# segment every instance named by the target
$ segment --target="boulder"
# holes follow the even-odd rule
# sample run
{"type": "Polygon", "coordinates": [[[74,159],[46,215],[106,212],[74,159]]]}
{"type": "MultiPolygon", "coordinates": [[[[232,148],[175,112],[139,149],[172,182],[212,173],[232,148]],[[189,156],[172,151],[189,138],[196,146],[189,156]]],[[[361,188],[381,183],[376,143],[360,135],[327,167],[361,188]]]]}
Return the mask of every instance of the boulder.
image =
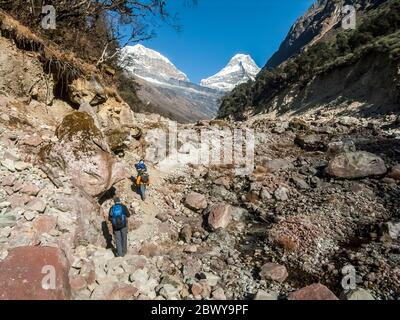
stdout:
{"type": "Polygon", "coordinates": [[[400,181],[400,165],[397,165],[393,167],[388,175],[388,177],[393,179],[397,181],[400,181]]]}
{"type": "Polygon", "coordinates": [[[232,208],[231,206],[224,203],[221,203],[216,205],[212,208],[208,217],[208,224],[212,230],[224,229],[228,226],[232,219],[232,208]]]}
{"type": "Polygon", "coordinates": [[[185,203],[185,207],[186,206],[190,209],[197,211],[203,210],[203,209],[207,208],[207,201],[205,196],[201,194],[196,192],[193,192],[188,195],[187,196],[184,203],[185,203]]]}
{"type": "Polygon", "coordinates": [[[289,198],[288,193],[289,195],[289,191],[288,189],[284,187],[279,187],[274,193],[275,198],[280,201],[287,201],[289,198]]]}
{"type": "Polygon", "coordinates": [[[325,142],[325,137],[321,135],[314,134],[311,134],[307,135],[300,135],[296,137],[295,142],[295,143],[303,149],[307,151],[321,151],[325,150],[326,147],[325,142]]]}
{"type": "Polygon", "coordinates": [[[313,284],[291,293],[288,296],[288,300],[339,300],[334,294],[333,292],[329,290],[326,286],[323,285],[318,283],[319,284],[313,284]]]}
{"type": "Polygon", "coordinates": [[[0,263],[0,281],[1,285],[0,300],[62,300],[69,299],[71,296],[68,274],[68,266],[65,258],[59,249],[47,247],[20,247],[10,251],[6,259],[0,263]]]}
{"type": "Polygon", "coordinates": [[[79,106],[84,103],[88,103],[93,106],[98,105],[107,101],[107,95],[105,92],[104,88],[97,80],[93,78],[89,81],[84,79],[78,78],[71,83],[68,87],[68,95],[71,102],[79,106]]]}
{"type": "Polygon", "coordinates": [[[288,275],[288,274],[287,270],[285,266],[273,263],[267,263],[262,266],[260,273],[260,275],[262,279],[276,281],[281,283],[285,281],[287,279],[288,275]]]}
{"type": "Polygon", "coordinates": [[[113,184],[124,179],[127,175],[122,164],[117,162],[115,158],[110,152],[109,148],[103,137],[101,131],[95,126],[93,118],[87,112],[73,112],[66,116],[57,130],[58,142],[42,148],[39,155],[43,170],[48,174],[52,181],[61,186],[59,177],[65,174],[72,178],[72,183],[77,187],[84,191],[87,195],[98,197],[111,188],[113,184]]]}
{"type": "Polygon", "coordinates": [[[349,292],[344,293],[344,298],[347,300],[360,300],[364,301],[375,300],[371,293],[367,290],[362,288],[356,288],[358,289],[347,291],[349,292]]]}
{"type": "Polygon", "coordinates": [[[336,141],[330,142],[327,146],[327,154],[329,158],[332,158],[342,153],[354,152],[356,151],[356,147],[353,141],[349,140],[345,140],[343,141],[336,141]]]}
{"type": "Polygon", "coordinates": [[[338,178],[347,179],[353,179],[378,176],[384,175],[387,171],[384,161],[379,157],[373,154],[363,151],[358,152],[354,152],[344,153],[337,156],[332,159],[329,163],[326,169],[326,173],[331,176],[338,178]]]}

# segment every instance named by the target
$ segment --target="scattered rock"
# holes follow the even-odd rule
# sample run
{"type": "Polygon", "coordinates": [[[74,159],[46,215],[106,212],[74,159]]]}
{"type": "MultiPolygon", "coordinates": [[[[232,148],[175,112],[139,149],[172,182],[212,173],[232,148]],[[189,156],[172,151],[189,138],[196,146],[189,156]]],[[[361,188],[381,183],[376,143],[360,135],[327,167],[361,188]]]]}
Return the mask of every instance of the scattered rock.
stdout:
{"type": "Polygon", "coordinates": [[[201,194],[194,192],[188,195],[185,200],[185,205],[190,209],[197,211],[203,210],[203,209],[207,208],[207,201],[205,196],[201,194]]]}
{"type": "Polygon", "coordinates": [[[232,207],[229,205],[222,203],[219,204],[214,206],[211,210],[208,219],[208,224],[211,228],[214,231],[222,228],[222,229],[227,227],[231,221],[232,219],[232,207]]]}
{"type": "Polygon", "coordinates": [[[181,239],[187,243],[189,243],[191,242],[192,234],[192,229],[190,225],[186,225],[181,229],[180,234],[180,239],[181,239]]]}
{"type": "Polygon", "coordinates": [[[400,181],[400,165],[397,165],[393,167],[388,175],[388,177],[393,179],[397,181],[400,181]]]}
{"type": "Polygon", "coordinates": [[[280,201],[287,201],[289,198],[289,191],[288,189],[284,187],[279,187],[274,193],[275,198],[280,201]]]}
{"type": "Polygon", "coordinates": [[[287,270],[285,266],[273,263],[268,263],[264,265],[263,265],[260,272],[260,275],[262,279],[276,281],[281,283],[285,281],[287,279],[288,275],[288,274],[287,270]]]}
{"type": "Polygon", "coordinates": [[[348,153],[344,153],[337,156],[332,160],[330,161],[326,170],[327,174],[337,178],[350,179],[363,178],[372,176],[380,176],[386,173],[387,169],[383,160],[379,157],[373,154],[366,152],[352,152],[348,153]]]}
{"type": "Polygon", "coordinates": [[[288,159],[274,159],[272,160],[267,160],[263,162],[263,166],[269,171],[267,172],[273,173],[285,170],[289,170],[294,168],[293,161],[292,161],[288,159]]]}
{"type": "Polygon", "coordinates": [[[330,142],[327,147],[327,154],[329,158],[332,158],[342,153],[355,152],[356,148],[354,142],[350,140],[347,140],[343,141],[338,141],[330,142]]]}
{"type": "Polygon", "coordinates": [[[307,151],[322,151],[326,148],[324,136],[315,134],[310,134],[308,135],[300,135],[296,137],[295,142],[295,143],[303,149],[307,151]]]}
{"type": "Polygon", "coordinates": [[[42,213],[44,212],[46,208],[46,204],[42,199],[38,198],[34,198],[34,199],[30,201],[30,202],[26,204],[26,209],[29,210],[38,211],[36,212],[42,213]]]}
{"type": "Polygon", "coordinates": [[[289,294],[288,297],[289,300],[338,300],[338,298],[325,286],[321,284],[315,284],[308,286],[296,291],[289,294]]]}

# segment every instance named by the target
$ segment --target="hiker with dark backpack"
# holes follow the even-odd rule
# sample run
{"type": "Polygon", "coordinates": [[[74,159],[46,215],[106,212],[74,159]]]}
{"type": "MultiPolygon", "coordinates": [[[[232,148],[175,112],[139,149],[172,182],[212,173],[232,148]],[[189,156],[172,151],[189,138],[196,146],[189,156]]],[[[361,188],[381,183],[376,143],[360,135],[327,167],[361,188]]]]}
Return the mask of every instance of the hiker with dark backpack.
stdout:
{"type": "Polygon", "coordinates": [[[114,203],[109,212],[109,219],[112,224],[117,253],[117,257],[122,257],[126,255],[127,251],[128,220],[127,222],[127,218],[131,215],[127,207],[120,202],[122,201],[118,198],[114,198],[114,203]]]}
{"type": "Polygon", "coordinates": [[[137,190],[141,197],[142,201],[144,201],[146,197],[145,194],[148,185],[150,184],[150,180],[149,175],[147,171],[147,168],[143,160],[140,160],[138,164],[135,165],[137,172],[136,186],[137,190]]]}

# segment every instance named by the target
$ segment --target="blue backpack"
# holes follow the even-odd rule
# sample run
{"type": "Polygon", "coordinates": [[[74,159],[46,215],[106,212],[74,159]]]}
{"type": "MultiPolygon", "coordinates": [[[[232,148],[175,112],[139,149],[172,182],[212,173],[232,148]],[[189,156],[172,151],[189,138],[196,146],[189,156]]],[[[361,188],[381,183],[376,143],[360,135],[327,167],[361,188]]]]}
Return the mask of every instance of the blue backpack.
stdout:
{"type": "Polygon", "coordinates": [[[111,219],[114,230],[120,230],[126,227],[126,218],[123,212],[123,208],[121,204],[117,204],[113,206],[111,210],[111,219]]]}

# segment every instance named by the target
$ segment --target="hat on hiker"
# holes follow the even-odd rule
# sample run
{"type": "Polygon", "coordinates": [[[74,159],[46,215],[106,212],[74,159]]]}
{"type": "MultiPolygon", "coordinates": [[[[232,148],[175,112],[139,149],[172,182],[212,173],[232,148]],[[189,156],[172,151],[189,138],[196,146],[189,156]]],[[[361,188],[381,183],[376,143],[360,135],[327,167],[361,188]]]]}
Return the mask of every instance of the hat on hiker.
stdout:
{"type": "Polygon", "coordinates": [[[115,198],[114,199],[114,203],[117,204],[121,203],[121,199],[117,197],[115,198]]]}

